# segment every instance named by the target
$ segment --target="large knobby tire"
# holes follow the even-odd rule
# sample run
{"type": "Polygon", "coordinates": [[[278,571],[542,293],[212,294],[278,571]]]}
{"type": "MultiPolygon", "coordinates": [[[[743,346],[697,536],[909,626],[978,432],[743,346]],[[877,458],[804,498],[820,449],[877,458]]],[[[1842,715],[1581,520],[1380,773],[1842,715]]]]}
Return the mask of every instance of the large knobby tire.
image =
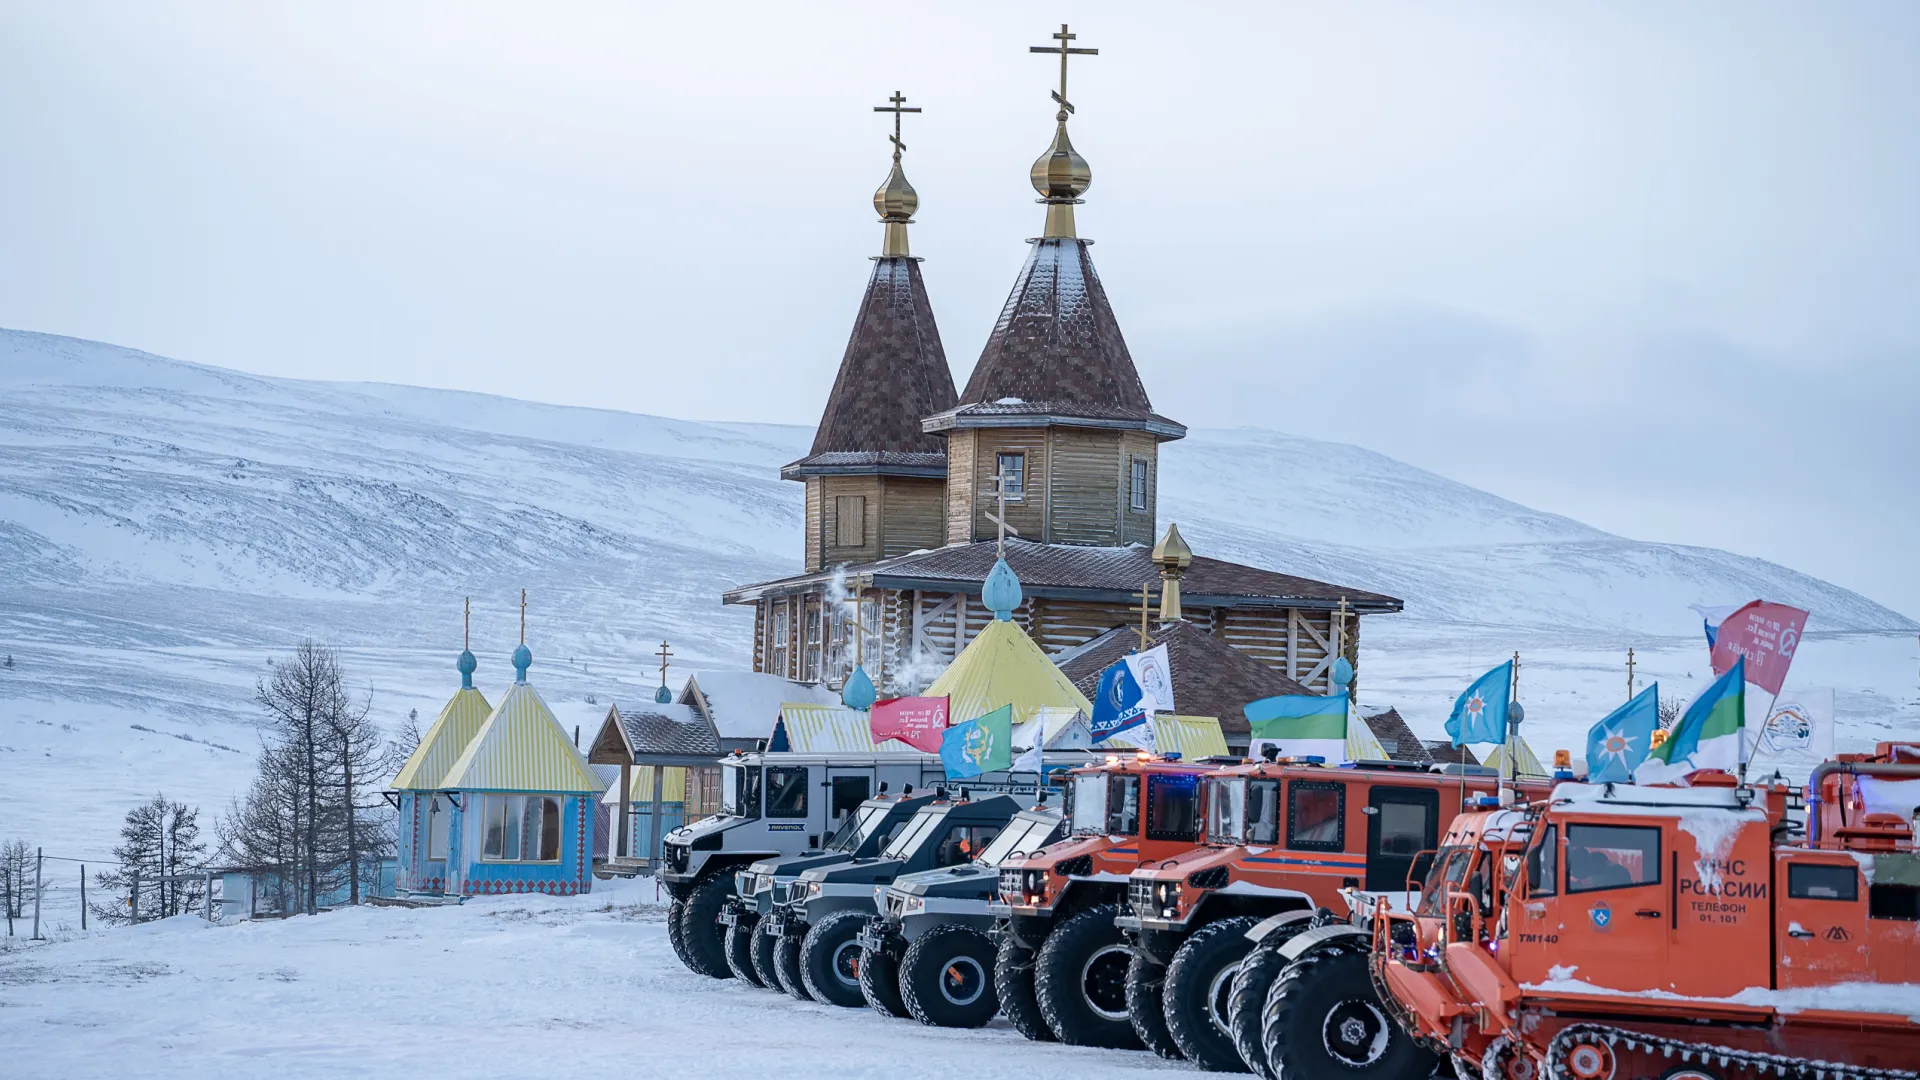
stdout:
{"type": "Polygon", "coordinates": [[[1273,987],[1263,1012],[1263,1040],[1270,1069],[1283,1080],[1315,1080],[1331,1076],[1351,1080],[1424,1080],[1433,1072],[1438,1058],[1413,1042],[1381,1005],[1371,977],[1366,949],[1356,944],[1335,943],[1309,951],[1287,967],[1273,987]]]}
{"type": "Polygon", "coordinates": [[[680,920],[683,947],[690,967],[698,973],[715,978],[727,979],[734,977],[727,961],[724,938],[725,926],[718,922],[718,914],[725,901],[732,895],[733,883],[730,875],[718,875],[699,882],[685,903],[680,920]]]}
{"type": "Polygon", "coordinates": [[[1176,1061],[1184,1059],[1167,1028],[1163,1003],[1163,992],[1167,969],[1141,952],[1132,957],[1127,975],[1127,1001],[1129,1022],[1143,1046],[1162,1058],[1176,1061]]]}
{"type": "Polygon", "coordinates": [[[1288,963],[1279,947],[1307,925],[1303,919],[1300,923],[1284,926],[1271,933],[1247,954],[1234,978],[1228,1005],[1228,1025],[1235,1047],[1248,1067],[1264,1080],[1276,1080],[1268,1065],[1261,1029],[1261,1015],[1272,986],[1288,963]]]}
{"type": "Polygon", "coordinates": [[[902,998],[911,1015],[925,1025],[956,1028],[982,1027],[1000,1011],[994,977],[996,949],[982,932],[960,925],[941,925],[928,930],[909,945],[901,960],[898,983],[902,998]]]}
{"type": "Polygon", "coordinates": [[[1055,1041],[1055,1036],[1041,1012],[1035,994],[1035,954],[1011,934],[1007,934],[1001,941],[995,960],[994,975],[996,992],[1002,1013],[1023,1036],[1032,1041],[1055,1041]]]}
{"type": "Polygon", "coordinates": [[[899,983],[899,957],[884,950],[863,949],[860,957],[859,979],[861,995],[870,1007],[882,1015],[895,1018],[904,1018],[910,1015],[902,998],[899,983]]]}
{"type": "Polygon", "coordinates": [[[813,1000],[805,985],[801,969],[800,958],[803,935],[788,933],[775,938],[772,952],[773,966],[778,987],[798,1000],[807,1001],[813,1000]]]}
{"type": "Polygon", "coordinates": [[[1091,907],[1064,920],[1050,934],[1037,955],[1035,965],[1035,995],[1040,1012],[1059,1041],[1071,1045],[1137,1050],[1142,1045],[1127,1018],[1125,972],[1131,953],[1114,922],[1121,909],[1117,903],[1091,907]]]}
{"type": "Polygon", "coordinates": [[[763,985],[753,966],[751,951],[754,939],[760,936],[757,932],[757,916],[737,915],[735,923],[727,928],[724,945],[728,965],[735,978],[747,985],[758,987],[763,985]]]}
{"type": "Polygon", "coordinates": [[[861,951],[857,938],[868,921],[876,916],[858,911],[842,911],[831,914],[808,930],[801,945],[799,967],[807,991],[814,1000],[849,1008],[861,1006],[864,1001],[859,984],[859,962],[861,951]]]}
{"type": "Polygon", "coordinates": [[[775,964],[775,954],[780,940],[757,925],[752,936],[750,948],[751,963],[758,978],[758,985],[775,992],[782,990],[775,964]]]}
{"type": "Polygon", "coordinates": [[[681,922],[684,911],[684,903],[676,901],[670,904],[667,920],[667,926],[669,941],[675,955],[690,971],[694,969],[694,964],[687,952],[681,930],[681,922]]]}
{"type": "Polygon", "coordinates": [[[1163,995],[1163,1008],[1169,1032],[1185,1058],[1208,1071],[1241,1072],[1249,1070],[1235,1046],[1228,1024],[1229,1000],[1235,973],[1253,944],[1244,936],[1259,920],[1251,915],[1218,920],[1199,929],[1182,944],[1169,965],[1163,995]]]}

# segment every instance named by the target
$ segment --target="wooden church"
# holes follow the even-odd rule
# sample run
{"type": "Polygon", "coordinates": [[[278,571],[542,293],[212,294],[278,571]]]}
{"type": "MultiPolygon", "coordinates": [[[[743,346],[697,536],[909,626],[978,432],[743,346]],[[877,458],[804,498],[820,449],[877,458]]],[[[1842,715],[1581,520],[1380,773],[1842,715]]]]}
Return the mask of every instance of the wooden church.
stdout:
{"type": "Polygon", "coordinates": [[[1015,620],[1044,648],[1059,654],[1121,626],[1139,623],[1147,599],[1168,572],[1182,591],[1177,617],[1316,693],[1330,692],[1332,660],[1343,653],[1354,659],[1362,616],[1400,611],[1401,600],[1376,593],[1191,554],[1174,528],[1156,553],[1159,448],[1187,431],[1154,409],[1073,216],[1092,174],[1068,138],[1063,31],[1055,48],[1064,60],[1053,141],[1030,170],[1046,219],[964,390],[956,393],[917,258],[909,253],[907,230],[918,201],[902,170],[899,125],[903,98],[893,97],[893,168],[874,198],[885,235],[809,455],[784,467],[781,476],[806,484],[804,573],[732,589],[723,602],[755,607],[754,670],[836,688],[858,661],[885,693],[915,692],[993,618],[979,600],[1005,524],[1005,557],[1025,589],[1015,620]]]}

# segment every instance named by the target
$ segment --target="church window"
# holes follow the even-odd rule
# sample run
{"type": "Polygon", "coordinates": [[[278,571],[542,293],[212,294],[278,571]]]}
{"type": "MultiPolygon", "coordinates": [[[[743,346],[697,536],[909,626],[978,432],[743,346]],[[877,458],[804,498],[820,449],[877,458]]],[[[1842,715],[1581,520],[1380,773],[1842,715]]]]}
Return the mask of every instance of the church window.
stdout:
{"type": "Polygon", "coordinates": [[[861,495],[842,495],[835,498],[836,522],[836,545],[843,547],[858,547],[865,543],[865,497],[861,495]]]}
{"type": "Polygon", "coordinates": [[[435,860],[448,858],[450,809],[446,803],[446,799],[442,796],[430,796],[428,858],[435,860]]]}
{"type": "Polygon", "coordinates": [[[560,857],[561,833],[559,800],[551,796],[486,795],[482,809],[483,844],[482,857],[485,861],[507,862],[558,862],[560,857]]]}
{"type": "Polygon", "coordinates": [[[996,473],[1008,501],[1017,501],[1023,498],[1024,492],[1025,459],[1024,452],[998,453],[996,473]]]}
{"type": "Polygon", "coordinates": [[[1149,468],[1147,458],[1135,456],[1130,458],[1131,472],[1130,494],[1132,510],[1145,511],[1148,506],[1148,498],[1149,468]]]}
{"type": "Polygon", "coordinates": [[[806,614],[805,648],[803,666],[800,675],[801,681],[814,681],[822,677],[822,640],[821,611],[818,606],[809,605],[806,614]]]}
{"type": "Polygon", "coordinates": [[[790,630],[788,609],[785,601],[780,601],[772,610],[772,630],[770,643],[768,671],[783,676],[788,676],[789,636],[790,630]]]}

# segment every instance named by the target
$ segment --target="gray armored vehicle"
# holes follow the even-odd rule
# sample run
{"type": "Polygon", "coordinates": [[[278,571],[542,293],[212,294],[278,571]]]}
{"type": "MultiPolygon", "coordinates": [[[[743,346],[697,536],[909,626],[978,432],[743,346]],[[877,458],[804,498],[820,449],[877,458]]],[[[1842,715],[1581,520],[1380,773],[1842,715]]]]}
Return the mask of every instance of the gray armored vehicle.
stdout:
{"type": "Polygon", "coordinates": [[[930,1026],[979,1027],[1000,1011],[994,978],[996,946],[987,935],[997,918],[988,905],[997,897],[1000,865],[1010,858],[1031,853],[1063,836],[1063,812],[1043,805],[1017,814],[1003,831],[970,863],[903,875],[885,890],[881,916],[868,920],[859,934],[858,974],[861,993],[870,1006],[888,1016],[911,1016],[930,1026]]]}
{"type": "Polygon", "coordinates": [[[760,919],[788,901],[790,885],[799,875],[810,869],[878,855],[918,810],[935,800],[936,790],[928,787],[918,793],[884,794],[862,803],[856,812],[848,816],[824,848],[792,856],[756,861],[735,874],[735,894],[722,905],[718,920],[724,928],[725,956],[734,976],[754,986],[780,990],[773,968],[775,938],[756,932],[760,919]]]}
{"type": "Polygon", "coordinates": [[[859,932],[879,911],[878,903],[888,886],[901,875],[968,863],[991,844],[1021,809],[1015,796],[1001,793],[973,800],[963,792],[957,797],[940,797],[917,812],[877,858],[859,859],[806,871],[792,885],[788,904],[773,909],[760,923],[761,932],[775,937],[773,969],[780,986],[794,996],[850,1007],[864,1003],[859,980],[859,932]]]}
{"type": "Polygon", "coordinates": [[[910,751],[849,754],[737,753],[721,760],[722,812],[670,832],[664,839],[664,864],[658,876],[672,898],[667,929],[675,952],[690,969],[718,979],[734,976],[726,955],[725,926],[717,920],[723,905],[734,895],[736,872],[759,860],[801,854],[835,835],[847,818],[884,786],[893,791],[932,789],[946,778],[939,757],[910,751]]]}

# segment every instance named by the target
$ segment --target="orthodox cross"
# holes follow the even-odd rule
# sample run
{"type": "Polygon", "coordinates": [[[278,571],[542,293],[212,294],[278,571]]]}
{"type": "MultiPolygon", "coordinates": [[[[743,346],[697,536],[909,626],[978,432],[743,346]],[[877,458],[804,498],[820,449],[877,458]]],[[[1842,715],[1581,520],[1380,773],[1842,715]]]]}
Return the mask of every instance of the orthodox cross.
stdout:
{"type": "Polygon", "coordinates": [[[1630,645],[1627,657],[1627,672],[1629,685],[1628,692],[1629,701],[1633,698],[1635,691],[1635,678],[1634,674],[1635,662],[1635,655],[1634,650],[1630,645]]]}
{"type": "Polygon", "coordinates": [[[668,660],[672,655],[667,641],[663,640],[659,649],[656,654],[660,657],[661,686],[665,687],[668,668],[668,660]]]}
{"type": "Polygon", "coordinates": [[[1150,582],[1143,582],[1140,592],[1140,607],[1141,623],[1138,631],[1139,639],[1139,647],[1137,651],[1144,652],[1148,646],[1148,606],[1150,594],[1150,582]]]}
{"type": "Polygon", "coordinates": [[[524,645],[526,638],[526,589],[522,587],[520,599],[520,644],[524,645]]]}
{"type": "Polygon", "coordinates": [[[991,494],[996,503],[997,512],[987,512],[986,517],[998,526],[997,553],[998,557],[1004,557],[1006,534],[1010,532],[1016,537],[1020,535],[1018,529],[1006,522],[1007,480],[1005,474],[996,474],[992,479],[993,488],[991,494]]]}
{"type": "Polygon", "coordinates": [[[840,600],[840,603],[853,605],[856,652],[856,666],[862,666],[864,662],[863,650],[864,640],[864,606],[859,584],[856,582],[854,595],[840,600]]]}
{"type": "Polygon", "coordinates": [[[463,608],[463,649],[470,652],[470,597],[464,599],[463,608]]]}
{"type": "Polygon", "coordinates": [[[873,107],[875,112],[890,112],[894,114],[894,132],[890,139],[894,147],[893,159],[896,164],[900,162],[902,152],[905,148],[902,141],[901,120],[903,113],[922,113],[921,107],[903,107],[905,98],[898,90],[889,98],[890,106],[873,107]]]}
{"type": "Polygon", "coordinates": [[[1030,47],[1030,53],[1057,53],[1060,57],[1060,89],[1051,96],[1061,106],[1056,120],[1064,122],[1074,110],[1067,97],[1068,56],[1073,55],[1098,55],[1098,49],[1069,47],[1069,42],[1076,39],[1077,35],[1070,33],[1068,25],[1063,23],[1059,32],[1051,36],[1060,43],[1056,46],[1042,46],[1030,47]]]}

